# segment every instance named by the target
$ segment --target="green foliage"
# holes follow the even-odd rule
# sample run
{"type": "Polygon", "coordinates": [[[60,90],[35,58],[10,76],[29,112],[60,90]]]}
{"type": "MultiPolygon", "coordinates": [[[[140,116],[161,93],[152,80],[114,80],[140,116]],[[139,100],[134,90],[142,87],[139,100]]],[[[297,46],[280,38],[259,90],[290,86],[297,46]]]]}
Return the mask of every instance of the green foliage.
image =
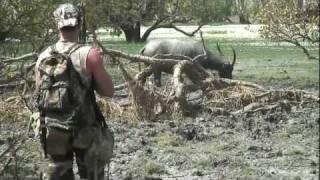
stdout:
{"type": "Polygon", "coordinates": [[[190,16],[195,18],[197,22],[206,23],[214,21],[222,21],[225,16],[231,15],[231,9],[232,1],[228,0],[227,1],[223,0],[218,0],[214,1],[210,0],[192,0],[188,1],[183,1],[182,8],[184,12],[190,16]]]}
{"type": "Polygon", "coordinates": [[[240,23],[246,23],[244,24],[250,23],[254,23],[256,20],[256,16],[259,11],[260,11],[261,7],[263,7],[265,3],[265,1],[261,0],[234,0],[232,6],[232,14],[235,15],[239,16],[240,23]]]}
{"type": "Polygon", "coordinates": [[[146,174],[151,174],[149,175],[157,173],[160,174],[165,172],[164,167],[163,167],[160,165],[152,161],[146,161],[146,163],[144,165],[144,170],[146,174]]]}
{"type": "Polygon", "coordinates": [[[158,146],[162,149],[164,149],[170,147],[175,147],[180,145],[181,143],[178,137],[174,135],[165,133],[160,133],[162,134],[158,134],[156,137],[155,136],[153,140],[157,145],[158,146]]]}
{"type": "Polygon", "coordinates": [[[136,159],[133,163],[132,170],[133,168],[134,174],[135,174],[139,176],[146,176],[154,174],[159,174],[166,173],[165,167],[164,167],[155,161],[149,158],[138,158],[140,159],[136,159]]]}
{"type": "MultiPolygon", "coordinates": [[[[122,31],[126,34],[127,41],[132,32],[135,36],[140,36],[140,24],[151,26],[150,31],[159,28],[171,28],[176,25],[182,23],[205,24],[216,20],[220,21],[225,16],[231,14],[231,1],[224,1],[220,0],[216,1],[206,0],[160,0],[156,1],[152,0],[124,0],[120,3],[114,0],[104,1],[97,1],[99,0],[91,1],[87,0],[87,14],[86,16],[88,20],[89,29],[94,30],[103,27],[113,27],[109,31],[110,34],[119,35],[122,31]]],[[[151,33],[147,30],[141,38],[145,42],[146,37],[151,33]]],[[[138,37],[138,41],[134,42],[138,42],[140,37],[138,37]]]]}
{"type": "Polygon", "coordinates": [[[18,0],[14,1],[10,0],[2,0],[0,8],[0,42],[6,40],[13,39],[17,39],[24,42],[30,42],[34,48],[38,48],[39,44],[42,43],[44,38],[46,39],[52,31],[51,30],[54,26],[52,19],[52,13],[54,6],[55,1],[51,0],[34,0],[30,1],[18,0]]]}

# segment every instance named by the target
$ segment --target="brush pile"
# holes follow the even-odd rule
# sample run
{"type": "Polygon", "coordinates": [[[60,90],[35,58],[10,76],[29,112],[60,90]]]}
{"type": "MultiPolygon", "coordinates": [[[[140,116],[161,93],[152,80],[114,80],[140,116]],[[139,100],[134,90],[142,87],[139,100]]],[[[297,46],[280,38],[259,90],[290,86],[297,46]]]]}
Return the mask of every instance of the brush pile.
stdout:
{"type": "MultiPolygon", "coordinates": [[[[319,96],[309,92],[295,89],[276,90],[264,88],[257,84],[237,80],[233,80],[218,78],[209,73],[198,63],[198,59],[207,55],[203,54],[199,55],[192,59],[186,56],[166,55],[158,55],[154,57],[149,57],[129,54],[118,51],[105,48],[94,36],[94,45],[101,49],[102,54],[106,56],[119,66],[126,83],[116,87],[117,92],[121,92],[123,94],[116,93],[116,98],[110,99],[97,98],[100,106],[108,118],[115,119],[120,118],[146,120],[152,121],[164,116],[192,116],[199,112],[205,111],[219,115],[226,115],[261,111],[264,112],[280,107],[289,110],[292,104],[302,106],[307,103],[319,102],[319,96]],[[155,86],[147,81],[154,71],[161,69],[171,69],[173,74],[167,82],[165,86],[160,88],[155,86]],[[128,68],[123,65],[122,60],[128,60],[130,64],[134,63],[138,64],[143,63],[151,65],[133,74],[128,73],[128,68]]],[[[2,83],[0,90],[16,87],[20,88],[19,96],[9,97],[8,101],[22,102],[31,110],[32,106],[28,103],[30,100],[34,82],[30,73],[34,66],[35,62],[25,61],[25,59],[36,59],[37,53],[30,53],[16,58],[2,59],[0,65],[4,64],[7,66],[0,66],[1,75],[9,71],[3,67],[11,67],[7,65],[13,62],[22,62],[23,69],[13,71],[19,73],[11,76],[20,81],[13,81],[7,80],[2,83]]]]}
{"type": "Polygon", "coordinates": [[[126,54],[119,51],[104,48],[98,41],[97,45],[101,47],[103,53],[113,58],[113,61],[117,61],[127,84],[120,85],[118,89],[128,88],[127,96],[121,96],[126,99],[125,103],[121,103],[120,97],[109,100],[98,98],[102,109],[105,111],[105,115],[110,118],[116,118],[117,116],[126,117],[130,119],[151,120],[155,120],[164,115],[169,116],[173,116],[179,114],[183,116],[195,115],[196,113],[205,111],[219,115],[235,115],[243,113],[271,111],[279,107],[281,110],[290,111],[292,105],[297,105],[302,106],[306,103],[310,103],[319,102],[319,96],[312,93],[296,89],[276,90],[270,90],[253,83],[242,81],[218,78],[209,73],[197,62],[197,58],[205,55],[198,56],[193,59],[182,56],[175,56],[167,55],[158,60],[158,57],[148,57],[137,55],[126,54]],[[149,76],[153,73],[155,69],[162,69],[164,67],[173,69],[173,74],[170,79],[164,87],[160,88],[146,82],[149,76]],[[151,64],[133,77],[126,70],[118,59],[119,58],[126,59],[135,63],[144,63],[151,64]]]}

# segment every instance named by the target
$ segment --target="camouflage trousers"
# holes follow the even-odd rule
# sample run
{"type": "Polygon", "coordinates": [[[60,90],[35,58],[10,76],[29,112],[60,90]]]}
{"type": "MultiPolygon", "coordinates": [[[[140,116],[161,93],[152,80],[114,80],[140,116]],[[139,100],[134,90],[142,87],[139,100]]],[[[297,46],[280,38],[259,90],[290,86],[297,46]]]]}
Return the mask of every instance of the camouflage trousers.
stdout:
{"type": "MultiPolygon", "coordinates": [[[[81,179],[96,180],[103,179],[105,165],[109,163],[113,153],[114,143],[114,136],[112,131],[107,127],[97,127],[87,126],[72,132],[51,128],[47,128],[46,145],[48,159],[44,159],[45,164],[42,166],[43,170],[42,171],[44,175],[43,179],[48,180],[73,180],[74,178],[73,166],[74,158],[78,167],[79,174],[81,179]]],[[[40,128],[39,113],[35,113],[31,115],[30,120],[36,136],[39,136],[40,128]]]]}
{"type": "MultiPolygon", "coordinates": [[[[89,137],[91,133],[86,133],[86,139],[82,138],[79,142],[79,135],[76,135],[76,138],[73,140],[74,135],[70,132],[65,131],[51,128],[48,131],[46,143],[47,145],[47,153],[46,166],[43,170],[43,180],[73,180],[74,178],[73,166],[74,158],[77,165],[80,178],[82,179],[95,180],[100,180],[104,179],[104,164],[93,168],[87,161],[87,154],[91,144],[90,139],[92,140],[93,137],[89,137]]],[[[86,132],[82,132],[82,134],[86,132]]]]}

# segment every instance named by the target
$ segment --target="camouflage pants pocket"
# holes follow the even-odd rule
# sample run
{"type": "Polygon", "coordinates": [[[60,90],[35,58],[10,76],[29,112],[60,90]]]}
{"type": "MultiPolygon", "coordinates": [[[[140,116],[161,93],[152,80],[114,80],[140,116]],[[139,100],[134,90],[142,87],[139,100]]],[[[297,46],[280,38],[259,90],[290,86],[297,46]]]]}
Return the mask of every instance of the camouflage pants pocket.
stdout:
{"type": "Polygon", "coordinates": [[[91,145],[88,149],[85,155],[85,160],[88,165],[91,169],[91,171],[102,171],[105,166],[105,165],[109,163],[113,153],[114,142],[114,138],[113,134],[109,128],[99,127],[98,126],[94,132],[95,136],[95,137],[91,145]]]}
{"type": "Polygon", "coordinates": [[[76,133],[74,134],[72,146],[75,148],[82,149],[88,149],[92,143],[95,137],[95,133],[96,129],[93,127],[84,127],[79,129],[78,129],[76,133]]]}
{"type": "Polygon", "coordinates": [[[46,165],[42,170],[44,172],[44,176],[43,179],[46,180],[73,180],[74,178],[72,167],[73,167],[73,155],[71,141],[72,136],[71,138],[72,133],[67,131],[61,130],[54,128],[49,128],[48,127],[47,132],[46,144],[48,157],[49,158],[45,159],[46,165]]]}

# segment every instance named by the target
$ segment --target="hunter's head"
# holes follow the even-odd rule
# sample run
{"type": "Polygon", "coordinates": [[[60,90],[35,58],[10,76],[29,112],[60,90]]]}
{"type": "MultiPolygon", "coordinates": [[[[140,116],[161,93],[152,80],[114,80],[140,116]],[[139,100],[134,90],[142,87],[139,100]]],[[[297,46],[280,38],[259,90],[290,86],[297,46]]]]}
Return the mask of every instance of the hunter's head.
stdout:
{"type": "Polygon", "coordinates": [[[60,4],[57,9],[53,12],[53,14],[57,27],[58,28],[60,32],[65,32],[65,33],[77,31],[80,29],[81,13],[78,7],[74,5],[69,3],[64,3],[66,4],[60,4]]]}

